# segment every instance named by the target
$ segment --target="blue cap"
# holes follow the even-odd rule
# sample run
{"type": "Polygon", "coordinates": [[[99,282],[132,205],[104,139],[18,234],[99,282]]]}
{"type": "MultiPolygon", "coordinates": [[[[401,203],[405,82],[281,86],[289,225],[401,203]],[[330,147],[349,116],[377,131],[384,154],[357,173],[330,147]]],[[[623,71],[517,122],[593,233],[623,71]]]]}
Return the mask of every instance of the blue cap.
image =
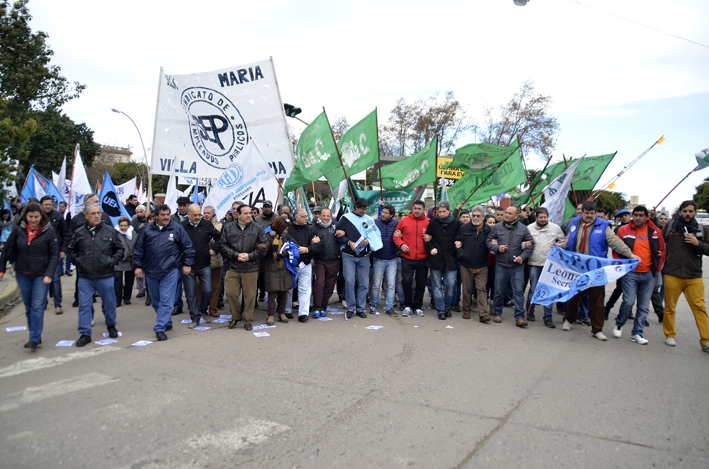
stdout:
{"type": "Polygon", "coordinates": [[[617,214],[617,216],[620,216],[624,214],[630,214],[630,213],[627,209],[624,209],[620,210],[617,214]]]}

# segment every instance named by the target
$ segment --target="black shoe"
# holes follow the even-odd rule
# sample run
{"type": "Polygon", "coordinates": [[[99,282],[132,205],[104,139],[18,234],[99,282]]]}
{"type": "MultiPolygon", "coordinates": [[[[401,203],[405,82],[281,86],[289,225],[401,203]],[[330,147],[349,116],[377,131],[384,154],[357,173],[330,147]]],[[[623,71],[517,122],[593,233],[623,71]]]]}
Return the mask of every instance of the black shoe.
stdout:
{"type": "Polygon", "coordinates": [[[65,275],[71,277],[73,275],[71,271],[67,271],[66,273],[65,271],[65,275]]]}
{"type": "Polygon", "coordinates": [[[531,312],[527,314],[527,321],[530,322],[535,322],[536,320],[534,313],[531,312]]]}
{"type": "Polygon", "coordinates": [[[309,317],[308,315],[299,315],[298,320],[298,321],[303,323],[308,321],[309,317]]]}
{"type": "MultiPolygon", "coordinates": [[[[451,306],[450,310],[456,312],[461,312],[462,310],[461,306],[457,303],[456,303],[451,306]]],[[[450,317],[449,315],[448,317],[450,317]]]]}
{"type": "Polygon", "coordinates": [[[167,340],[167,336],[166,336],[165,332],[158,331],[157,333],[156,331],[156,337],[158,341],[163,341],[167,340]]]}
{"type": "Polygon", "coordinates": [[[346,314],[346,318],[348,319],[352,318],[352,317],[354,313],[353,311],[347,311],[346,314]]]}
{"type": "Polygon", "coordinates": [[[285,313],[286,318],[291,319],[295,318],[294,317],[292,313],[285,313]]]}
{"type": "Polygon", "coordinates": [[[79,306],[78,301],[79,300],[75,300],[72,304],[72,307],[77,308],[79,306]]]}
{"type": "Polygon", "coordinates": [[[165,329],[166,329],[166,331],[172,330],[173,328],[173,326],[171,325],[167,325],[165,329]]]}
{"type": "Polygon", "coordinates": [[[221,310],[224,309],[225,306],[223,302],[218,302],[217,307],[217,308],[221,310]]]}
{"type": "Polygon", "coordinates": [[[390,309],[388,310],[386,310],[385,314],[389,315],[391,317],[396,317],[398,316],[396,312],[394,310],[390,309]]]}
{"type": "Polygon", "coordinates": [[[83,347],[88,344],[92,342],[91,336],[82,334],[76,343],[76,347],[83,347]]]}
{"type": "Polygon", "coordinates": [[[555,328],[556,327],[552,321],[544,321],[545,326],[551,329],[555,328]]]}
{"type": "Polygon", "coordinates": [[[146,306],[150,306],[152,305],[152,301],[150,297],[147,297],[145,303],[146,306]]]}
{"type": "Polygon", "coordinates": [[[258,302],[265,302],[265,295],[262,295],[258,297],[258,302]]]}
{"type": "Polygon", "coordinates": [[[119,302],[116,303],[116,308],[120,307],[121,305],[121,303],[119,302]]]}
{"type": "Polygon", "coordinates": [[[504,307],[514,307],[514,303],[510,301],[509,301],[505,303],[504,302],[504,307]]]}
{"type": "Polygon", "coordinates": [[[34,351],[38,348],[39,344],[37,342],[29,341],[25,346],[33,351],[34,351]]]}
{"type": "Polygon", "coordinates": [[[658,315],[658,320],[659,324],[663,324],[664,314],[660,315],[658,315]]]}
{"type": "Polygon", "coordinates": [[[367,316],[365,312],[361,311],[356,313],[357,316],[364,319],[365,318],[367,318],[367,316]]]}
{"type": "Polygon", "coordinates": [[[110,338],[117,338],[118,336],[118,334],[117,330],[115,326],[107,326],[107,328],[109,335],[110,338]]]}
{"type": "Polygon", "coordinates": [[[145,292],[139,292],[136,296],[136,298],[142,298],[146,296],[145,292]]]}
{"type": "Polygon", "coordinates": [[[439,313],[438,315],[438,319],[441,320],[445,320],[446,318],[446,317],[445,313],[439,313]]]}
{"type": "Polygon", "coordinates": [[[131,301],[129,300],[124,300],[124,304],[126,305],[130,305],[131,303],[131,301]]]}
{"type": "Polygon", "coordinates": [[[433,300],[431,300],[430,303],[429,308],[431,309],[435,309],[435,305],[433,300]]]}
{"type": "Polygon", "coordinates": [[[172,312],[171,313],[172,316],[178,315],[183,313],[183,308],[173,308],[172,312]]]}
{"type": "Polygon", "coordinates": [[[451,312],[449,311],[447,311],[444,313],[446,318],[451,318],[452,316],[451,312]]]}
{"type": "Polygon", "coordinates": [[[590,327],[591,325],[590,321],[587,319],[582,319],[584,320],[579,320],[578,322],[583,325],[588,326],[590,327]]]}

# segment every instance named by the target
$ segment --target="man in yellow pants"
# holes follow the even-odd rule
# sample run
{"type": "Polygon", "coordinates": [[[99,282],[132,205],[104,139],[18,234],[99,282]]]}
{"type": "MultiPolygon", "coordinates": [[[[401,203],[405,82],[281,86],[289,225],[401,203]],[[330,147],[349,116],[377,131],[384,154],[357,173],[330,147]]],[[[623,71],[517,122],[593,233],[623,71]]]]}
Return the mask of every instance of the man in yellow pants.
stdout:
{"type": "Polygon", "coordinates": [[[666,224],[663,232],[666,244],[666,260],[663,272],[665,284],[665,299],[666,307],[663,322],[663,327],[666,338],[665,343],[670,346],[676,346],[675,314],[677,302],[681,293],[683,293],[693,312],[700,336],[700,345],[704,352],[709,352],[709,317],[705,306],[704,282],[702,276],[702,257],[709,254],[709,226],[699,225],[695,219],[697,205],[692,199],[681,203],[679,210],[679,216],[666,224]]]}

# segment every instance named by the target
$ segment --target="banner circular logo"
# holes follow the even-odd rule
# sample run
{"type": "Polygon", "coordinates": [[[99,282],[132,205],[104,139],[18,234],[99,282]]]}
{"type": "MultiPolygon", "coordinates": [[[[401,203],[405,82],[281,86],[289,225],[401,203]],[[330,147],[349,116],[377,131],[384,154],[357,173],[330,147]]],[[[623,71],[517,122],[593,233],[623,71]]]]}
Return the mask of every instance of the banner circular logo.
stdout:
{"type": "Polygon", "coordinates": [[[227,168],[222,175],[217,181],[217,185],[223,189],[229,189],[238,185],[242,182],[244,173],[242,166],[238,163],[234,163],[227,168]]]}
{"type": "Polygon", "coordinates": [[[106,213],[110,217],[121,217],[121,212],[120,208],[118,205],[117,198],[116,194],[112,191],[107,191],[101,201],[101,208],[102,212],[106,213]]]}
{"type": "Polygon", "coordinates": [[[197,153],[204,162],[213,167],[223,169],[240,153],[248,142],[248,133],[246,124],[238,109],[227,97],[218,91],[203,87],[192,87],[184,90],[181,96],[181,104],[188,117],[190,129],[190,138],[197,153]]]}

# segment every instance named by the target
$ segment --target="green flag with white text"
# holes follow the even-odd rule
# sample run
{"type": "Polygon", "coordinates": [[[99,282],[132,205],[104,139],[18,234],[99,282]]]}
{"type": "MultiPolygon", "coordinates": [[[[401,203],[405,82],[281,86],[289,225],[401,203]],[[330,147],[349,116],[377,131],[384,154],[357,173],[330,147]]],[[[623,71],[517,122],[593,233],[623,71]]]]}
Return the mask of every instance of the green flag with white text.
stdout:
{"type": "Polygon", "coordinates": [[[458,168],[468,173],[473,173],[478,177],[483,179],[487,177],[495,171],[499,165],[506,161],[515,151],[519,149],[519,143],[516,138],[509,147],[505,146],[500,146],[487,143],[478,143],[466,145],[457,149],[453,160],[449,164],[441,166],[443,170],[449,167],[458,168]]]}
{"type": "Polygon", "coordinates": [[[489,201],[493,196],[507,191],[527,181],[527,177],[521,157],[518,149],[510,156],[509,156],[499,168],[487,177],[479,177],[471,173],[467,173],[448,189],[448,196],[451,207],[456,207],[474,192],[474,195],[465,203],[464,208],[469,208],[477,204],[489,201]]]}
{"type": "Polygon", "coordinates": [[[387,190],[409,190],[421,185],[435,182],[437,178],[437,137],[434,137],[423,149],[414,155],[401,161],[381,167],[382,183],[382,187],[387,190]]]}
{"type": "MultiPolygon", "coordinates": [[[[350,128],[340,139],[337,144],[339,148],[343,163],[347,171],[347,175],[351,177],[360,172],[378,163],[379,162],[377,120],[377,111],[375,110],[359,122],[350,128]]],[[[346,178],[341,166],[325,174],[332,187],[335,187],[346,178]]]]}
{"type": "Polygon", "coordinates": [[[296,151],[296,159],[294,168],[284,188],[284,192],[289,192],[303,185],[316,180],[340,167],[340,163],[336,146],[325,111],[323,111],[302,133],[299,139],[296,151]]]}

